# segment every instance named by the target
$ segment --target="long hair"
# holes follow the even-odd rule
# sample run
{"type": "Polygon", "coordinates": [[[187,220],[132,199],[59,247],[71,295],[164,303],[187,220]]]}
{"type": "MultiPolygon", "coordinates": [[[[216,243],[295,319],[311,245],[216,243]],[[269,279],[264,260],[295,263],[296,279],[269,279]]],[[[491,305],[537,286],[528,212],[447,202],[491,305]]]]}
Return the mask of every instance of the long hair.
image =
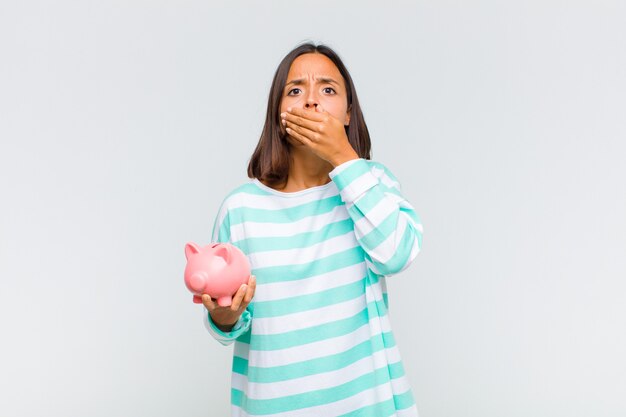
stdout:
{"type": "Polygon", "coordinates": [[[274,75],[269,94],[265,123],[258,143],[250,159],[247,170],[248,178],[256,178],[272,186],[276,186],[280,188],[286,184],[289,170],[291,145],[286,141],[287,134],[282,126],[280,118],[280,107],[288,73],[292,63],[298,56],[309,53],[320,53],[329,58],[336,66],[343,77],[346,88],[348,108],[350,112],[350,121],[348,126],[344,126],[349,142],[360,158],[370,159],[371,145],[369,133],[359,103],[352,79],[347,69],[337,54],[328,46],[321,44],[317,45],[307,42],[296,47],[285,56],[280,63],[274,75]]]}

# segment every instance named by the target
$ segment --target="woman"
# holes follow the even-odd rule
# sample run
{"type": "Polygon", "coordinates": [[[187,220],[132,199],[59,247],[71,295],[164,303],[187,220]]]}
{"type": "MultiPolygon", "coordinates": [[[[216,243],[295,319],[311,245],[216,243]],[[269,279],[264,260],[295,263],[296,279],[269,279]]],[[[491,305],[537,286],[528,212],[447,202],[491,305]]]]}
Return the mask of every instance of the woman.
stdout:
{"type": "Polygon", "coordinates": [[[336,53],[326,46],[305,43],[287,54],[278,67],[272,83],[264,129],[248,166],[250,181],[235,189],[224,199],[214,224],[212,242],[230,242],[246,254],[251,264],[253,277],[234,294],[231,307],[220,307],[207,294],[203,295],[205,327],[223,345],[234,343],[231,398],[232,416],[417,416],[417,410],[389,323],[385,277],[406,269],[421,249],[422,225],[414,209],[402,195],[398,181],[384,165],[370,161],[370,140],[351,77],[336,53]]]}

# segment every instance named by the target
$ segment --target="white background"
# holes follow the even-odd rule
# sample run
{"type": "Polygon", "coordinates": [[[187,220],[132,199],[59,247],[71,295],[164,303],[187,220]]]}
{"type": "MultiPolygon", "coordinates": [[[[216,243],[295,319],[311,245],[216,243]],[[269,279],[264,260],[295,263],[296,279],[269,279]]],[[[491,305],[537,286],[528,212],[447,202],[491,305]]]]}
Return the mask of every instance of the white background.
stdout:
{"type": "Polygon", "coordinates": [[[307,1],[1,1],[0,8],[0,415],[11,417],[228,416],[231,350],[212,339],[202,325],[202,313],[183,284],[185,242],[207,243],[219,204],[230,189],[246,181],[245,168],[262,129],[271,79],[282,57],[303,40],[322,42],[336,49],[352,74],[373,141],[373,159],[385,163],[398,178],[425,225],[423,251],[407,271],[389,279],[391,319],[421,417],[602,417],[626,415],[626,98],[626,7],[623,1],[433,2],[307,1]]]}

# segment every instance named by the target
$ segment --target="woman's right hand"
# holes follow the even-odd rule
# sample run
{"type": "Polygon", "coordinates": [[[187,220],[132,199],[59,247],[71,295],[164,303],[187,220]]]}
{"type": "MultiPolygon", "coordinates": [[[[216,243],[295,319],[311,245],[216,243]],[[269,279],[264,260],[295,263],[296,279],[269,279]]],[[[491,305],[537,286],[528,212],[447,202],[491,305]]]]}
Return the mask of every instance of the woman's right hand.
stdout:
{"type": "Polygon", "coordinates": [[[234,295],[230,306],[222,307],[218,305],[216,300],[214,300],[207,294],[202,294],[202,302],[209,312],[213,321],[220,330],[224,332],[230,332],[237,321],[252,299],[254,295],[256,287],[256,277],[251,275],[247,284],[243,284],[234,295]]]}

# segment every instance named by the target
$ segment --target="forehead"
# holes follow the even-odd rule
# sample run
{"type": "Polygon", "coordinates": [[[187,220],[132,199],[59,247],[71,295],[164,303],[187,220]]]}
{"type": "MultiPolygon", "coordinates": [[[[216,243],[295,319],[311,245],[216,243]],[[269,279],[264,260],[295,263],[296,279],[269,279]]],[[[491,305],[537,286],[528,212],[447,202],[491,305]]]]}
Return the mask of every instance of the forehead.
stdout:
{"type": "Polygon", "coordinates": [[[343,78],[337,67],[329,58],[322,54],[318,53],[308,53],[299,56],[293,61],[287,76],[287,82],[297,79],[314,77],[315,78],[331,78],[343,85],[343,78]]]}

